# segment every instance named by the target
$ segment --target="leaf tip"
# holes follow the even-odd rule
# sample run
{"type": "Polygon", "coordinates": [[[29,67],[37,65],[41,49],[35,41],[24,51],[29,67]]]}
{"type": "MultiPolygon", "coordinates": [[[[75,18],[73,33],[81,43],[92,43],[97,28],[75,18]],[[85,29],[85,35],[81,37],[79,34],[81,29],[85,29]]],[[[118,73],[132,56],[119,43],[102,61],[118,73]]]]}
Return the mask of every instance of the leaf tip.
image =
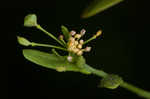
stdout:
{"type": "Polygon", "coordinates": [[[24,21],[24,26],[29,27],[33,27],[37,25],[37,18],[36,14],[27,14],[29,15],[25,16],[24,21]]]}
{"type": "Polygon", "coordinates": [[[17,36],[17,40],[20,45],[27,46],[31,45],[31,42],[25,38],[23,37],[17,36]]]}

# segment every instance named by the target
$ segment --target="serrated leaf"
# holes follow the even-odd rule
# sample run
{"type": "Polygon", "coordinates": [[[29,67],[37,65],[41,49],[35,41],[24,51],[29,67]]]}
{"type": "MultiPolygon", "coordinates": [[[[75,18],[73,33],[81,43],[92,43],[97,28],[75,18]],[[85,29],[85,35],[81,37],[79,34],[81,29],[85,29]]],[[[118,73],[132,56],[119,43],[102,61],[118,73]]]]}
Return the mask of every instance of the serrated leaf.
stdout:
{"type": "Polygon", "coordinates": [[[61,71],[71,71],[80,72],[86,74],[90,74],[91,72],[85,68],[82,69],[80,68],[75,64],[71,63],[67,61],[65,56],[63,56],[59,57],[53,54],[43,52],[38,50],[28,49],[24,49],[23,52],[24,57],[28,60],[34,63],[47,68],[54,69],[60,72],[61,71]]]}
{"type": "Polygon", "coordinates": [[[69,37],[71,36],[69,32],[68,28],[63,25],[62,24],[61,29],[66,40],[68,41],[69,37]]]}
{"type": "Polygon", "coordinates": [[[119,3],[124,0],[94,0],[84,11],[81,17],[84,18],[86,18],[96,15],[96,14],[101,12],[119,3]]]}

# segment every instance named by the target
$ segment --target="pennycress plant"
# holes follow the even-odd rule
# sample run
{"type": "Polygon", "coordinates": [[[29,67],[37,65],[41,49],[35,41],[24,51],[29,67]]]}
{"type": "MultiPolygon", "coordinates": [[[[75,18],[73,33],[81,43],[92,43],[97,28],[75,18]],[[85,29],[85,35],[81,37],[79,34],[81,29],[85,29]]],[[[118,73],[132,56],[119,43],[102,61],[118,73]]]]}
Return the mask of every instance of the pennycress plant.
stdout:
{"type": "Polygon", "coordinates": [[[38,50],[28,49],[23,49],[23,54],[26,59],[34,63],[47,68],[53,69],[59,72],[72,71],[76,72],[80,72],[87,75],[94,74],[100,77],[102,77],[102,79],[99,85],[97,86],[110,89],[115,89],[120,86],[121,87],[125,88],[128,90],[133,92],[142,97],[150,99],[150,94],[149,92],[142,89],[136,87],[124,81],[123,81],[122,77],[119,76],[114,74],[109,74],[101,70],[95,69],[90,66],[87,63],[86,65],[86,60],[83,56],[84,53],[86,52],[90,52],[92,48],[90,46],[86,46],[87,43],[95,39],[100,36],[101,36],[102,32],[102,30],[98,30],[92,37],[87,40],[83,40],[82,37],[86,34],[86,30],[84,29],[82,29],[78,34],[77,32],[73,30],[69,31],[65,26],[61,26],[61,28],[63,35],[61,34],[58,38],[56,37],[52,34],[48,32],[40,26],[37,22],[37,16],[34,14],[30,14],[26,16],[24,20],[24,26],[27,27],[35,27],[38,29],[42,31],[50,37],[60,44],[60,46],[53,45],[47,44],[43,44],[34,42],[30,42],[30,41],[23,37],[17,36],[18,43],[24,46],[36,46],[47,47],[52,48],[52,53],[46,53],[38,50]],[[66,52],[68,53],[64,56],[60,55],[55,49],[61,50],[66,52]]]}

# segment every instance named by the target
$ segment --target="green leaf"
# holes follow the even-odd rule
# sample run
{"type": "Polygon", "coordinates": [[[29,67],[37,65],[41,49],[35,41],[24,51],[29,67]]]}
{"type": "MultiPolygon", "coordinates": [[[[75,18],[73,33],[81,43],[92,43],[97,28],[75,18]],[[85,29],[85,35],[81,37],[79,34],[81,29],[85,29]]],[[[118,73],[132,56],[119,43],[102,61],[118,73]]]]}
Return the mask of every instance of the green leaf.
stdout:
{"type": "Polygon", "coordinates": [[[66,40],[67,40],[67,42],[70,37],[71,36],[69,32],[68,28],[62,25],[61,28],[61,29],[66,40]]]}
{"type": "Polygon", "coordinates": [[[84,13],[80,16],[83,18],[86,18],[96,15],[96,14],[101,12],[119,3],[124,0],[95,0],[82,12],[84,13]]]}
{"type": "Polygon", "coordinates": [[[29,15],[25,16],[24,21],[24,26],[29,27],[33,27],[37,25],[37,16],[34,14],[27,14],[29,15]]]}
{"type": "MultiPolygon", "coordinates": [[[[91,73],[88,69],[84,68],[82,68],[82,69],[77,66],[76,64],[68,62],[66,56],[59,56],[59,57],[53,54],[46,53],[41,51],[30,49],[24,49],[23,52],[24,57],[28,60],[34,63],[44,67],[57,70],[58,72],[67,71],[71,71],[80,72],[85,74],[89,74],[91,73]]],[[[86,67],[86,64],[83,65],[86,67]]]]}
{"type": "Polygon", "coordinates": [[[28,46],[32,44],[30,41],[23,37],[17,36],[17,40],[19,44],[24,46],[28,46]]]}

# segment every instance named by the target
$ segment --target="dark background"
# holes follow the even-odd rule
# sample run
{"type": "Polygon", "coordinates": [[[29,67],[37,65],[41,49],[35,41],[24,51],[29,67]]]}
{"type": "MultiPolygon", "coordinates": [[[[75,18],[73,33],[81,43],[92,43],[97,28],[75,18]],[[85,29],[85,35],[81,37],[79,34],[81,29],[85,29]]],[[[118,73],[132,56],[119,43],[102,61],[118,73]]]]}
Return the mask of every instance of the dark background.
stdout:
{"type": "MultiPolygon", "coordinates": [[[[83,28],[87,29],[87,34],[84,38],[88,38],[94,34],[99,28],[103,30],[103,37],[97,39],[88,44],[92,46],[92,52],[83,54],[87,60],[87,64],[88,64],[96,68],[102,69],[109,73],[113,73],[118,74],[124,78],[127,81],[135,85],[145,89],[150,90],[149,82],[149,58],[146,57],[150,55],[148,47],[149,45],[148,28],[146,27],[147,21],[144,16],[142,19],[139,15],[141,14],[137,8],[139,7],[136,0],[127,0],[95,16],[88,19],[81,19],[80,16],[83,9],[89,4],[90,0],[58,0],[54,1],[50,1],[49,3],[35,2],[20,2],[16,4],[9,2],[11,6],[2,7],[3,11],[1,21],[4,22],[6,38],[0,38],[7,43],[1,48],[8,52],[6,56],[7,60],[5,63],[8,67],[8,79],[9,99],[15,98],[16,99],[38,98],[42,99],[61,98],[80,98],[103,99],[141,99],[141,98],[130,92],[122,88],[119,88],[115,90],[104,89],[96,88],[101,78],[94,75],[88,76],[80,73],[68,72],[60,73],[53,70],[47,69],[36,65],[28,61],[23,57],[22,52],[23,47],[18,44],[16,40],[16,35],[24,36],[32,41],[44,43],[50,43],[54,44],[56,43],[43,33],[39,31],[34,28],[29,28],[23,27],[23,22],[24,16],[30,13],[35,13],[38,17],[38,22],[46,29],[52,33],[58,36],[60,32],[60,27],[62,24],[66,26],[71,30],[72,29],[79,31],[83,28]]],[[[50,49],[46,48],[36,48],[45,51],[51,52],[50,49]]]]}

